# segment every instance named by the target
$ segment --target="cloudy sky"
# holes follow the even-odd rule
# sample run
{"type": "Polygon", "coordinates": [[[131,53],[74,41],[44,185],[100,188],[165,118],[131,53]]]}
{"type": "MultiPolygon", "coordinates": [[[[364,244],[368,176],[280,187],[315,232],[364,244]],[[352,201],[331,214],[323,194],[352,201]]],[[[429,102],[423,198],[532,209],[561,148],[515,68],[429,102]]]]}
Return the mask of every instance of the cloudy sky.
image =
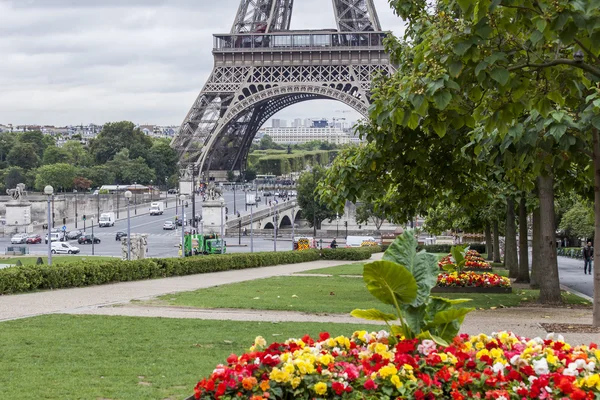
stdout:
{"type": "MultiPolygon", "coordinates": [[[[43,124],[59,126],[129,120],[139,124],[180,125],[212,70],[212,33],[228,33],[240,0],[0,0],[0,124],[43,124]]],[[[295,0],[292,29],[333,28],[335,24],[331,0],[295,0]]],[[[350,109],[340,103],[329,101],[313,101],[290,107],[276,116],[285,119],[317,117],[341,117],[340,111],[350,109]]],[[[400,32],[402,24],[389,8],[387,0],[375,0],[383,29],[400,32]]],[[[355,114],[343,114],[351,119],[355,114]]]]}

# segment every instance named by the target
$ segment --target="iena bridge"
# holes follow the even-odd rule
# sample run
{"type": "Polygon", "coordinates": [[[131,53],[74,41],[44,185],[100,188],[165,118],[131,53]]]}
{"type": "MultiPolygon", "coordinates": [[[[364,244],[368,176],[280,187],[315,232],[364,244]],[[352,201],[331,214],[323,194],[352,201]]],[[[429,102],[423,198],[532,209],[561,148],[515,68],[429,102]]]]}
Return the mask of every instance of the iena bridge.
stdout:
{"type": "Polygon", "coordinates": [[[268,206],[260,206],[253,210],[251,214],[245,214],[238,217],[229,218],[226,223],[227,232],[234,232],[238,229],[242,229],[246,228],[249,231],[251,227],[256,230],[267,229],[274,229],[291,228],[293,223],[301,218],[300,208],[295,201],[284,201],[268,206]]]}
{"type": "Polygon", "coordinates": [[[332,0],[337,29],[311,30],[307,31],[289,30],[294,0],[241,0],[231,31],[225,34],[214,34],[214,67],[211,75],[188,113],[172,143],[180,157],[181,181],[190,183],[197,175],[204,181],[226,177],[228,171],[245,171],[249,147],[259,128],[278,111],[297,103],[319,99],[332,99],[342,102],[366,117],[370,100],[370,88],[375,73],[391,74],[394,68],[384,50],[383,41],[387,33],[383,32],[372,0],[332,0]]]}

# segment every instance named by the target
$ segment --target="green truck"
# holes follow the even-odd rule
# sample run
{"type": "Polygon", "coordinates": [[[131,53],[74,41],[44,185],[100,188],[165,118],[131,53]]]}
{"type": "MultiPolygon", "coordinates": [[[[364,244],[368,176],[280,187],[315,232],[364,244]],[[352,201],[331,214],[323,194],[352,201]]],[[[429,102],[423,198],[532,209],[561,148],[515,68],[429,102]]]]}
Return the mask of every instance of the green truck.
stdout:
{"type": "Polygon", "coordinates": [[[195,234],[189,234],[185,236],[184,246],[185,245],[185,256],[216,254],[226,254],[226,243],[216,234],[205,235],[195,234]]]}

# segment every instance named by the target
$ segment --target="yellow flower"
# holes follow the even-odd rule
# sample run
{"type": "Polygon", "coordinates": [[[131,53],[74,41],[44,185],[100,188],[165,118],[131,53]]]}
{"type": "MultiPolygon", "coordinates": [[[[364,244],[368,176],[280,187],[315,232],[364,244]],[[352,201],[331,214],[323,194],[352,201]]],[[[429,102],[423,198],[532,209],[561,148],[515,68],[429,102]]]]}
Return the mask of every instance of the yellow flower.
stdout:
{"type": "Polygon", "coordinates": [[[386,378],[393,375],[396,375],[398,371],[396,367],[393,365],[390,364],[383,367],[379,370],[379,374],[381,377],[385,379],[386,378]]]}
{"type": "Polygon", "coordinates": [[[257,348],[262,348],[266,347],[267,342],[266,341],[262,336],[258,336],[255,338],[254,345],[257,348]]]}
{"type": "Polygon", "coordinates": [[[287,373],[292,374],[295,372],[295,368],[293,364],[286,363],[284,366],[284,369],[287,373]]]}
{"type": "Polygon", "coordinates": [[[317,393],[319,395],[323,395],[327,393],[327,384],[322,382],[318,382],[320,383],[315,384],[313,388],[316,394],[317,393]]]}
{"type": "Polygon", "coordinates": [[[290,375],[287,371],[274,367],[269,376],[270,379],[277,382],[281,383],[285,383],[291,380],[291,376],[290,375]]]}
{"type": "Polygon", "coordinates": [[[390,380],[393,385],[398,389],[400,389],[403,385],[403,384],[400,380],[399,376],[397,375],[393,375],[390,380]]]}
{"type": "Polygon", "coordinates": [[[317,359],[318,362],[325,366],[327,366],[335,362],[335,358],[330,354],[326,354],[319,356],[317,359]]]}
{"type": "Polygon", "coordinates": [[[303,380],[299,377],[296,377],[292,379],[291,384],[292,388],[296,389],[300,384],[302,381],[303,380]]]}

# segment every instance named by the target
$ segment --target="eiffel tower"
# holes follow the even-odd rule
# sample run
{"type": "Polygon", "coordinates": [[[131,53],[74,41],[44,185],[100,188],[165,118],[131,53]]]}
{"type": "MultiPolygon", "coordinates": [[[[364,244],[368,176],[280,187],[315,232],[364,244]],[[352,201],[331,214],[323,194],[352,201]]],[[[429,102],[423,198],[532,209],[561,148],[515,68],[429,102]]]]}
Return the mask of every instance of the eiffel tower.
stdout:
{"type": "Polygon", "coordinates": [[[369,104],[369,92],[373,75],[377,72],[390,73],[394,70],[381,42],[388,33],[382,31],[372,0],[332,0],[337,29],[312,30],[289,30],[294,0],[241,0],[230,34],[214,34],[214,69],[171,144],[179,152],[182,181],[189,181],[201,172],[208,182],[210,176],[225,177],[228,171],[241,171],[245,169],[250,146],[259,128],[278,111],[297,103],[318,99],[331,99],[340,101],[366,117],[369,104]]]}

